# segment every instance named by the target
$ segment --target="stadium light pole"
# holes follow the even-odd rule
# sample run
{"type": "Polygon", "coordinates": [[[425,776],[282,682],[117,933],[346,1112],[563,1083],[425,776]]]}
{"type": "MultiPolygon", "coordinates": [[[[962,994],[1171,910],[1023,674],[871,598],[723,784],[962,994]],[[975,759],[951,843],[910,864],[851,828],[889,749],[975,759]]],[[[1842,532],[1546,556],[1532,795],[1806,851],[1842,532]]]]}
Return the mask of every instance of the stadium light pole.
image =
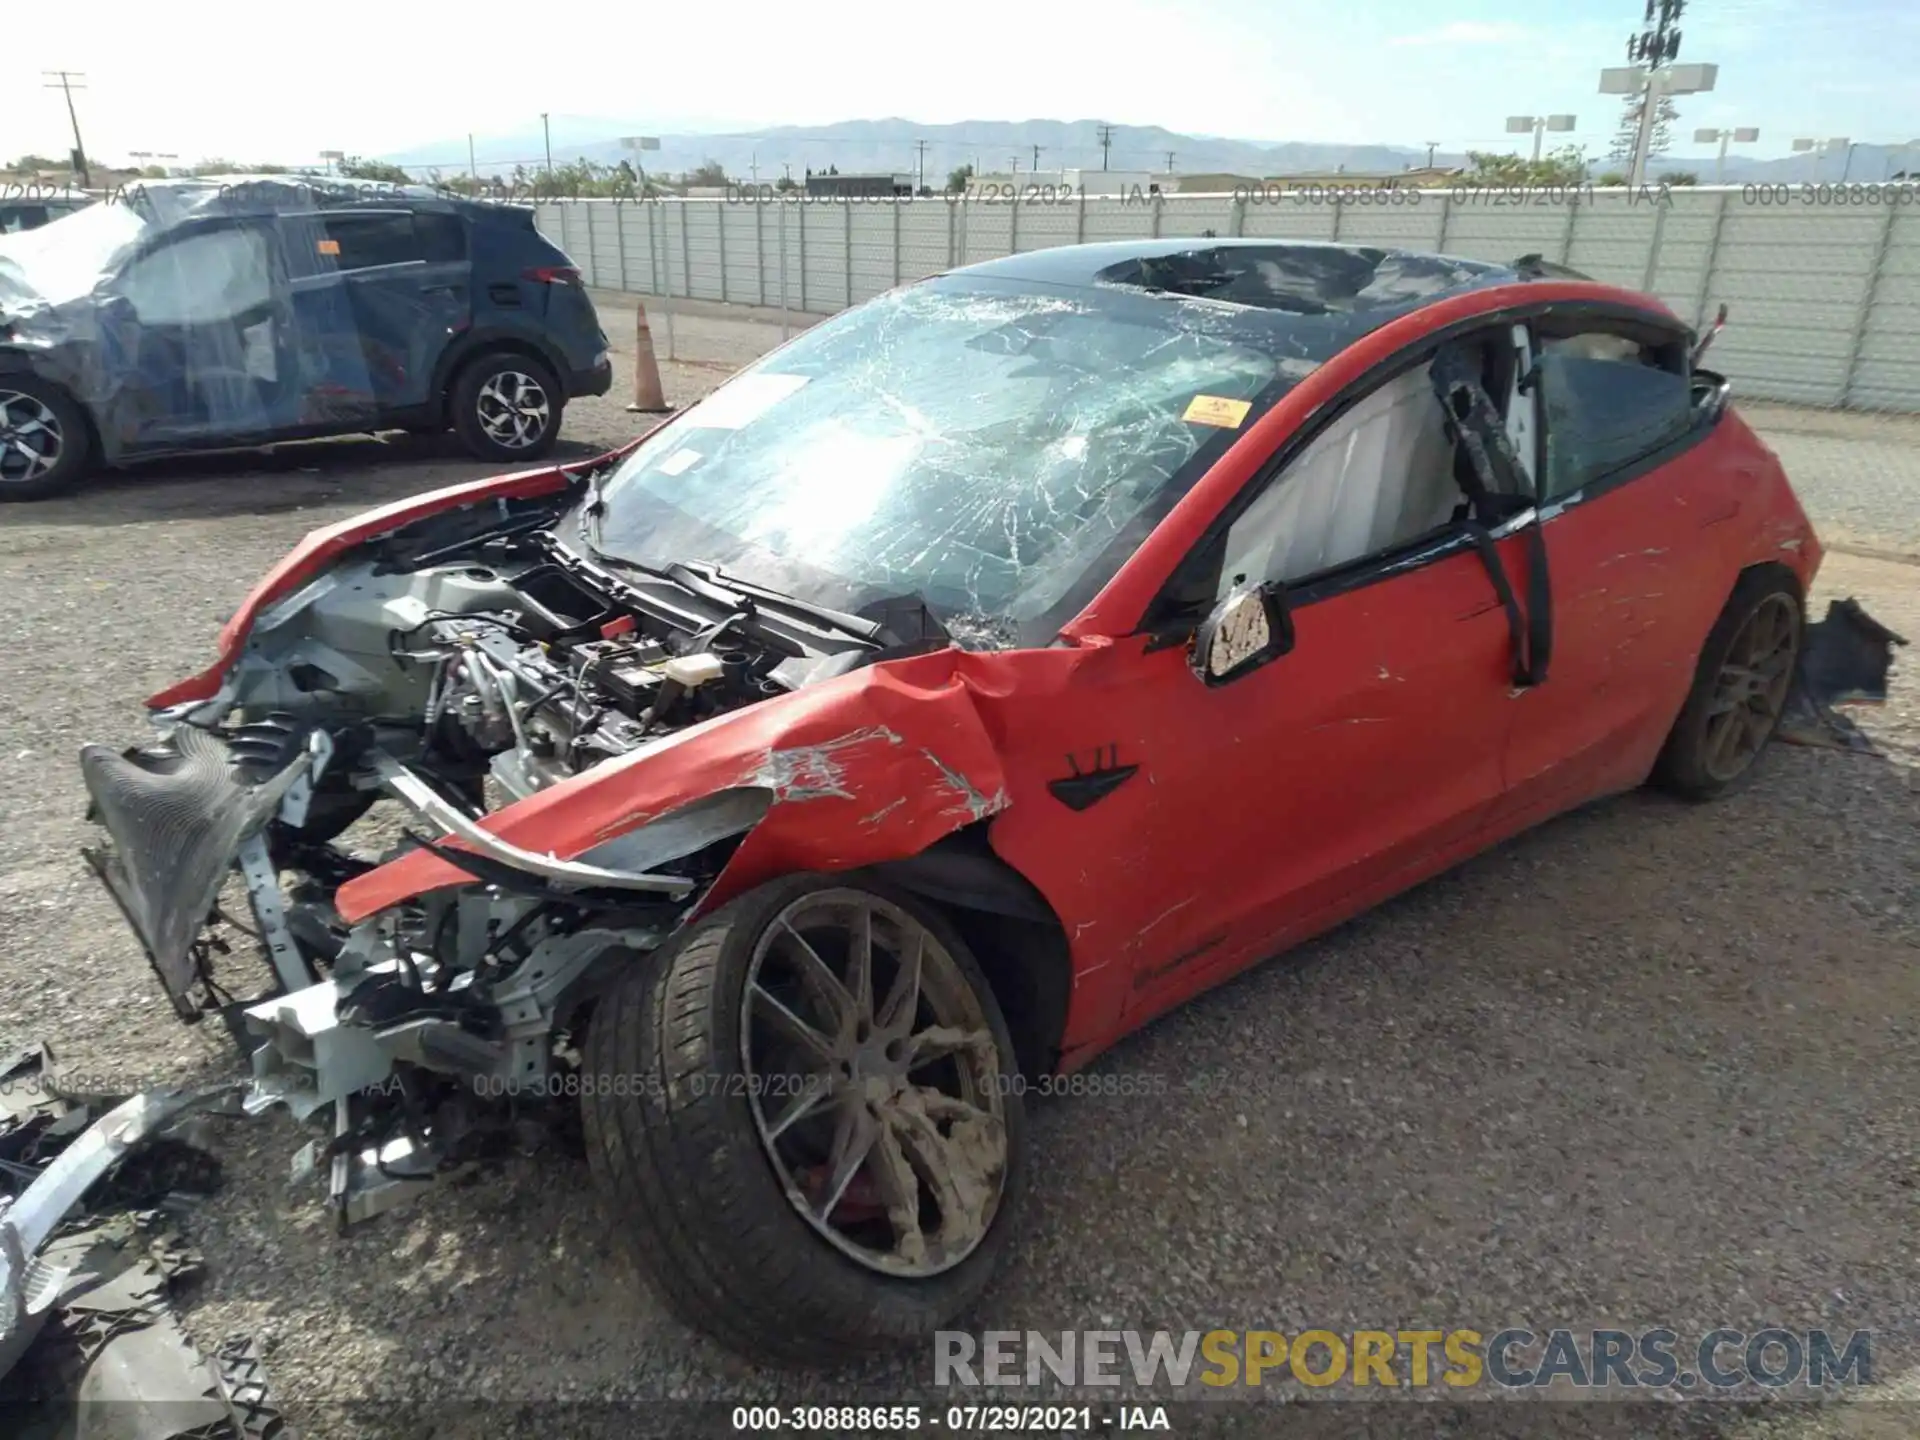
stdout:
{"type": "Polygon", "coordinates": [[[1818,182],[1820,157],[1823,152],[1848,148],[1850,143],[1846,137],[1837,137],[1823,141],[1811,138],[1798,138],[1793,141],[1791,147],[1795,153],[1810,153],[1810,169],[1809,180],[1818,182]]]}
{"type": "Polygon", "coordinates": [[[1643,95],[1629,182],[1634,190],[1643,186],[1660,102],[1672,96],[1713,91],[1717,78],[1717,64],[1697,63],[1684,65],[1664,65],[1650,69],[1639,66],[1611,67],[1601,71],[1599,94],[1643,95]]]}
{"type": "Polygon", "coordinates": [[[1536,164],[1540,161],[1543,135],[1546,131],[1569,132],[1575,129],[1576,117],[1570,113],[1538,116],[1509,116],[1506,121],[1506,132],[1512,134],[1533,133],[1532,161],[1536,164]]]}
{"type": "MultiPolygon", "coordinates": [[[[661,149],[660,138],[652,136],[626,136],[619,139],[620,148],[630,153],[656,152],[661,149]]],[[[647,183],[643,160],[635,161],[640,197],[644,200],[647,196],[647,183]]],[[[790,178],[790,166],[786,167],[790,178]]]]}
{"type": "Polygon", "coordinates": [[[1696,143],[1712,143],[1717,141],[1719,146],[1715,174],[1715,185],[1724,184],[1724,171],[1729,142],[1749,143],[1759,140],[1759,130],[1754,127],[1737,127],[1730,129],[1709,128],[1696,129],[1694,136],[1696,143]]]}

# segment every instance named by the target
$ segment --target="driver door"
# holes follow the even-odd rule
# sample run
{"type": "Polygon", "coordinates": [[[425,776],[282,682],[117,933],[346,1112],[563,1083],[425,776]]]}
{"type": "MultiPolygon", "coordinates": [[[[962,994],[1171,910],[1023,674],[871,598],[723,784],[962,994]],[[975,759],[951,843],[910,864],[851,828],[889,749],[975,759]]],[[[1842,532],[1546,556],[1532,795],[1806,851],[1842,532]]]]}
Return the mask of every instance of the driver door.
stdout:
{"type": "MultiPolygon", "coordinates": [[[[1502,763],[1516,674],[1510,618],[1466,527],[1455,445],[1424,362],[1385,380],[1350,404],[1214,529],[1218,561],[1201,559],[1213,596],[1261,580],[1284,583],[1295,638],[1288,653],[1222,684],[1208,684],[1195,673],[1185,647],[1129,636],[1084,667],[1075,744],[1044,714],[1009,730],[1046,747],[1093,755],[1095,773],[1136,775],[1086,811],[1082,845],[1020,825],[1019,799],[994,830],[995,848],[1047,890],[1076,944],[1076,970],[1119,966],[1113,990],[1130,1024],[1451,864],[1478,849],[1504,785],[1502,763]]],[[[1514,574],[1522,562],[1519,534],[1494,531],[1494,547],[1514,574]]]]}

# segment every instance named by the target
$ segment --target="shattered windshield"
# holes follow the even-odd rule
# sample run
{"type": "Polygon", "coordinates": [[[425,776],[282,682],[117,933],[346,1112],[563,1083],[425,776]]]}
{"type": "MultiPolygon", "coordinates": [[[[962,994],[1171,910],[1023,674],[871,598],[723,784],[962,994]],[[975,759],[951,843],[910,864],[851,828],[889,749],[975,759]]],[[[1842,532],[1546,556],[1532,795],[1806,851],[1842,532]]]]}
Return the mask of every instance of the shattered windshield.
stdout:
{"type": "Polygon", "coordinates": [[[851,611],[907,596],[923,601],[956,634],[994,643],[1042,643],[1108,580],[1140,540],[1224,449],[1279,396],[1352,337],[1350,331],[1223,303],[1121,289],[953,277],[906,288],[824,322],[734,379],[635,451],[608,485],[596,545],[605,553],[645,565],[698,560],[762,585],[851,611]]]}

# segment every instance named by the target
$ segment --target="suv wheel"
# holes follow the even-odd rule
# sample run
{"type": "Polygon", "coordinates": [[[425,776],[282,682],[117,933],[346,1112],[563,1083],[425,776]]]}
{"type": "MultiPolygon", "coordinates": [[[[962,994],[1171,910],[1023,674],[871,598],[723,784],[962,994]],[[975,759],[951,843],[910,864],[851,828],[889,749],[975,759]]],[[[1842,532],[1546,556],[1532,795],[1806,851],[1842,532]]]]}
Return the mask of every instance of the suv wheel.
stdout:
{"type": "Polygon", "coordinates": [[[556,379],[545,365],[524,355],[508,353],[482,357],[467,366],[456,383],[452,397],[452,424],[464,447],[481,459],[517,461],[536,459],[548,454],[557,438],[565,402],[556,379]]]}
{"type": "Polygon", "coordinates": [[[65,489],[87,470],[90,445],[84,418],[77,404],[59,387],[32,377],[0,376],[0,500],[40,499],[65,489]]]}

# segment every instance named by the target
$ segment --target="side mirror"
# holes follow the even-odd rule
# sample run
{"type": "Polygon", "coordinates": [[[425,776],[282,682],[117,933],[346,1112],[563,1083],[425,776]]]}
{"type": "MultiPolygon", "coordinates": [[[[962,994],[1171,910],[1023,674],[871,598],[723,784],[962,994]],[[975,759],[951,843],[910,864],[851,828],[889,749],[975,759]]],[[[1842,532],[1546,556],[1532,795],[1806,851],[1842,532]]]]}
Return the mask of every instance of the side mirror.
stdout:
{"type": "Polygon", "coordinates": [[[1275,584],[1239,587],[1218,603],[1196,631],[1190,663],[1197,676],[1209,686],[1226,683],[1289,652],[1294,646],[1294,629],[1282,586],[1275,584]]]}

